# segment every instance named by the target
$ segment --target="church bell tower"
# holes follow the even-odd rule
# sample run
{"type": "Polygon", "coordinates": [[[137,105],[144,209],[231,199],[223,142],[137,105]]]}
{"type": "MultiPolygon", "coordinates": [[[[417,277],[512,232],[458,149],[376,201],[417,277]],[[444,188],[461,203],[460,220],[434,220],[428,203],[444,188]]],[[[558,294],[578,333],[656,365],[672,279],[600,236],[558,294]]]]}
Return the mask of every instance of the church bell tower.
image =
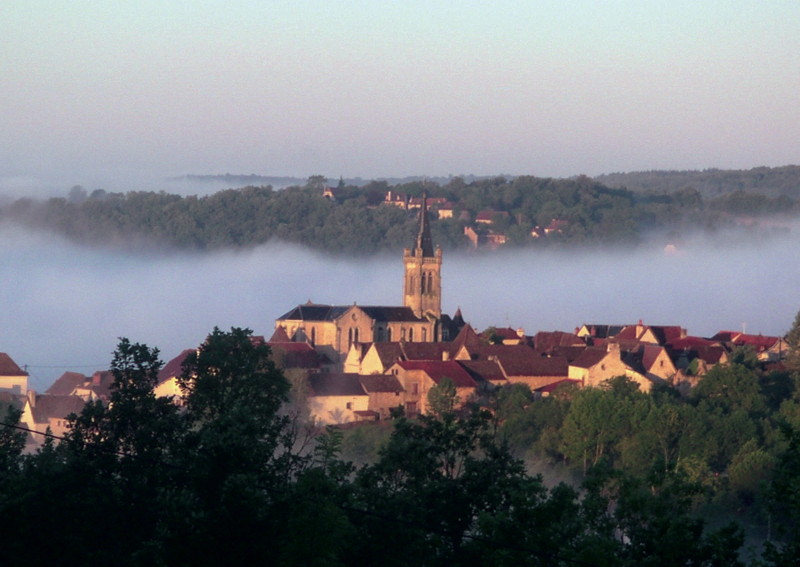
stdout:
{"type": "Polygon", "coordinates": [[[438,246],[434,251],[429,226],[426,195],[423,193],[422,204],[419,214],[419,224],[418,233],[413,248],[404,248],[404,298],[403,305],[411,308],[417,317],[421,318],[429,315],[437,319],[441,319],[441,275],[442,251],[438,246]]]}

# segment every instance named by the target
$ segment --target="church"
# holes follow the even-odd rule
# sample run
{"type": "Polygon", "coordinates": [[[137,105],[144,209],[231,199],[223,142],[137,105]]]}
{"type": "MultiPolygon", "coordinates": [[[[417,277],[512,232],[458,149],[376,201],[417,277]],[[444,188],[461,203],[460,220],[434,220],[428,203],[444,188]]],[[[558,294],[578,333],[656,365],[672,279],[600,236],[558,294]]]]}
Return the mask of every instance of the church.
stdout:
{"type": "Polygon", "coordinates": [[[404,269],[403,294],[403,306],[326,305],[309,302],[297,306],[277,319],[275,323],[276,333],[280,329],[293,342],[307,342],[321,354],[325,354],[332,361],[339,363],[343,361],[352,345],[358,343],[389,342],[434,342],[451,340],[464,323],[459,316],[454,320],[441,312],[442,281],[441,276],[442,252],[439,247],[434,248],[430,232],[426,196],[423,201],[419,214],[417,235],[412,248],[406,248],[403,255],[404,269]]]}

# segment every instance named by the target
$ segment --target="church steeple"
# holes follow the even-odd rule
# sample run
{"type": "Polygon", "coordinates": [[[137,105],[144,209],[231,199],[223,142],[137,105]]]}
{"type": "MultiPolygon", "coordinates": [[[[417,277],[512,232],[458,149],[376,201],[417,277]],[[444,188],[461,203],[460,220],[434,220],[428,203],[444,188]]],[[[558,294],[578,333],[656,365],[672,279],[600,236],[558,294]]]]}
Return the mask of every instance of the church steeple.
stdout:
{"type": "Polygon", "coordinates": [[[427,210],[427,197],[426,193],[423,193],[422,202],[419,214],[419,223],[418,232],[415,243],[414,250],[421,250],[423,257],[434,257],[434,250],[431,236],[427,210]]]}
{"type": "Polygon", "coordinates": [[[427,195],[423,194],[419,217],[418,231],[413,248],[404,250],[404,264],[405,268],[404,287],[404,306],[410,307],[417,317],[431,316],[437,319],[441,318],[441,274],[442,252],[440,248],[434,249],[430,231],[427,207],[427,195]]]}

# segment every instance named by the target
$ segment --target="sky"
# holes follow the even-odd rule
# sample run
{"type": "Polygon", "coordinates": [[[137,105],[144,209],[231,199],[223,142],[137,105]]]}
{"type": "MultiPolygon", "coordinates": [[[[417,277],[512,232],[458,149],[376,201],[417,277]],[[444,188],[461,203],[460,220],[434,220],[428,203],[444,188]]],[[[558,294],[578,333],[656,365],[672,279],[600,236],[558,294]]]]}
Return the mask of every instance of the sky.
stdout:
{"type": "Polygon", "coordinates": [[[3,0],[0,11],[0,192],[64,190],[75,184],[112,190],[159,189],[167,177],[195,174],[325,175],[329,178],[517,174],[560,177],[655,169],[739,169],[800,163],[800,33],[800,3],[795,0],[636,1],[358,1],[150,1],[124,2],[3,0]]]}

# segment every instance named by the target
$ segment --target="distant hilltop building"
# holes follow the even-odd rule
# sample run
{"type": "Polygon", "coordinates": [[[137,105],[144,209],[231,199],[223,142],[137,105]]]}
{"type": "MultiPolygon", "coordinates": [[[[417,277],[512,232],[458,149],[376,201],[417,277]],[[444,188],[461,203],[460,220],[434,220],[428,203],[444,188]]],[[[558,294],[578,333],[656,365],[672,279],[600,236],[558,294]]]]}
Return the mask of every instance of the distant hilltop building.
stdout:
{"type": "Polygon", "coordinates": [[[419,214],[418,232],[412,247],[404,250],[403,259],[404,265],[403,306],[373,306],[316,304],[310,301],[297,306],[277,319],[275,323],[276,331],[281,328],[291,342],[307,342],[319,352],[339,364],[343,362],[352,345],[362,343],[389,342],[432,342],[452,340],[464,322],[459,316],[455,321],[441,311],[442,284],[441,274],[442,252],[439,247],[434,248],[430,232],[426,197],[423,196],[419,214]]]}

